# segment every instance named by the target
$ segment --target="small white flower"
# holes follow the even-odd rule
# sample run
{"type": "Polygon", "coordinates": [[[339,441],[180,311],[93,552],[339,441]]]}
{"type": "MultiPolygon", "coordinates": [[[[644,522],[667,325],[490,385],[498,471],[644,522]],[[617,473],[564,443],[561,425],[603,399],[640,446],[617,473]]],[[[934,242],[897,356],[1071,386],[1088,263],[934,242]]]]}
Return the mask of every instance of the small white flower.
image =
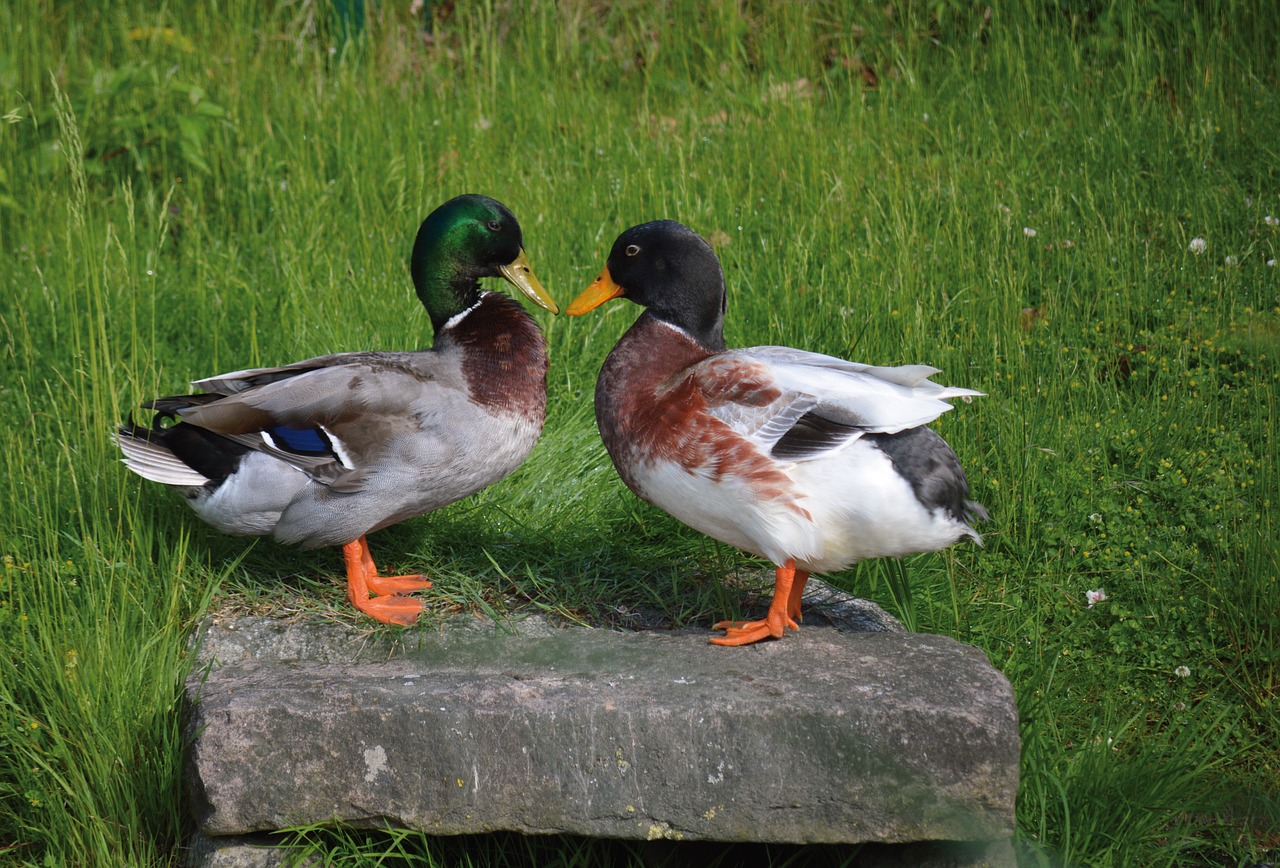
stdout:
{"type": "Polygon", "coordinates": [[[1191,670],[1185,665],[1180,665],[1174,670],[1174,674],[1181,678],[1188,678],[1191,674],[1191,670]]]}
{"type": "Polygon", "coordinates": [[[1090,608],[1094,607],[1096,603],[1107,600],[1107,596],[1102,589],[1088,590],[1086,593],[1087,606],[1090,608]]]}
{"type": "Polygon", "coordinates": [[[1025,236],[1029,238],[1037,236],[1037,231],[1030,227],[1024,227],[1023,231],[1025,236]]]}
{"type": "Polygon", "coordinates": [[[1225,264],[1228,266],[1234,266],[1238,264],[1238,258],[1233,255],[1229,255],[1225,257],[1225,264]]]}
{"type": "Polygon", "coordinates": [[[1267,225],[1275,227],[1276,226],[1280,226],[1280,218],[1270,215],[1264,216],[1264,221],[1267,225]]]}
{"type": "Polygon", "coordinates": [[[1102,516],[1098,513],[1090,514],[1089,519],[1091,522],[1096,523],[1101,522],[1102,516]]]}
{"type": "Polygon", "coordinates": [[[1205,239],[1200,237],[1194,237],[1188,245],[1188,250],[1194,254],[1198,255],[1204,252],[1207,247],[1207,243],[1205,239]]]}
{"type": "Polygon", "coordinates": [[[1275,267],[1277,264],[1277,260],[1274,258],[1267,260],[1266,265],[1270,267],[1275,267]]]}

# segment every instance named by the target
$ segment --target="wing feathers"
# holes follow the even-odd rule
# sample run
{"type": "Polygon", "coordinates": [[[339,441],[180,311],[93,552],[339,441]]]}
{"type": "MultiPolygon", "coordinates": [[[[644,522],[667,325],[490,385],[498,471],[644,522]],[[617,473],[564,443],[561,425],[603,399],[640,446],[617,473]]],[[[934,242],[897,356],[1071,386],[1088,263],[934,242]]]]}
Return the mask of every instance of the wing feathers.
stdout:
{"type": "MultiPolygon", "coordinates": [[[[377,430],[380,436],[393,436],[398,429],[411,433],[417,423],[405,411],[405,395],[421,389],[422,382],[436,379],[427,362],[436,358],[422,353],[349,353],[317,358],[276,368],[249,369],[195,381],[192,385],[209,393],[169,397],[150,402],[143,406],[186,423],[167,430],[206,431],[205,438],[225,438],[229,446],[261,452],[287,463],[335,491],[355,492],[363,487],[369,473],[359,465],[371,456],[354,452],[341,437],[377,430]]],[[[120,437],[130,467],[151,480],[178,485],[202,485],[210,478],[189,467],[162,445],[148,443],[144,434],[139,438],[120,437]]]]}
{"type": "Polygon", "coordinates": [[[950,409],[949,399],[982,395],[975,390],[939,385],[928,379],[940,371],[924,364],[893,367],[871,366],[786,347],[757,347],[721,353],[694,367],[691,373],[707,403],[708,411],[763,450],[783,459],[798,460],[824,453],[866,433],[893,434],[928,424],[950,409]]]}

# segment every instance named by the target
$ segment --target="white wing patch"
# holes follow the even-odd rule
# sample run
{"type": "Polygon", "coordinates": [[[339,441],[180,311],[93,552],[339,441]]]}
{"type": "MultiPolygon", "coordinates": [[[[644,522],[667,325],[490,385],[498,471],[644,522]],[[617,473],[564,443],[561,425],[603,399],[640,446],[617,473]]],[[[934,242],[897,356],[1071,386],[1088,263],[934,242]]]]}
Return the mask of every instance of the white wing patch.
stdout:
{"type": "Polygon", "coordinates": [[[355,468],[355,462],[340,439],[326,426],[320,426],[320,429],[328,439],[330,445],[340,465],[347,470],[351,470],[355,468]]]}

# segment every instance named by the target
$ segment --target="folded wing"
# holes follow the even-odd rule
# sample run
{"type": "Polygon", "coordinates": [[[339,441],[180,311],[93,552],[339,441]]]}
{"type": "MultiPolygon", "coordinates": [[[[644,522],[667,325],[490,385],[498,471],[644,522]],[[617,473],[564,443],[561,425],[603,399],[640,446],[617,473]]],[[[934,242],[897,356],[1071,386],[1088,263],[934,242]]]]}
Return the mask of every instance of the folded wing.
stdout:
{"type": "Polygon", "coordinates": [[[692,372],[708,402],[708,411],[767,453],[784,460],[801,460],[821,455],[867,433],[893,434],[928,424],[951,408],[948,399],[981,396],[976,390],[938,385],[928,379],[939,370],[922,364],[883,368],[790,348],[766,346],[723,352],[696,366],[692,372]]]}

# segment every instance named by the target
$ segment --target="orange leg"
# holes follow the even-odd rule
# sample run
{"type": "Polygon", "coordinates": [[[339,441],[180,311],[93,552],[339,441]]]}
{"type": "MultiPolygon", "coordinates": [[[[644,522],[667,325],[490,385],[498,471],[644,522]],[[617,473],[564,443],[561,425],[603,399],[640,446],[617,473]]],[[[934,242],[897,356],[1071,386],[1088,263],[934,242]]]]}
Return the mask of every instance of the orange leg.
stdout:
{"type": "Polygon", "coordinates": [[[379,577],[366,538],[362,537],[343,546],[348,582],[347,594],[350,601],[356,608],[383,623],[413,624],[422,608],[422,602],[401,594],[431,587],[431,582],[418,575],[410,576],[379,577]]]}
{"type": "Polygon", "coordinates": [[[723,621],[714,625],[713,629],[725,631],[725,635],[709,640],[714,644],[728,646],[746,645],[768,638],[781,638],[787,628],[796,630],[801,619],[801,603],[803,591],[809,576],[808,572],[796,569],[793,558],[775,569],[775,590],[768,612],[764,620],[739,622],[723,621]]]}
{"type": "Polygon", "coordinates": [[[802,621],[802,615],[801,611],[803,592],[805,588],[810,574],[802,570],[796,570],[788,599],[788,616],[796,622],[802,621]]]}

